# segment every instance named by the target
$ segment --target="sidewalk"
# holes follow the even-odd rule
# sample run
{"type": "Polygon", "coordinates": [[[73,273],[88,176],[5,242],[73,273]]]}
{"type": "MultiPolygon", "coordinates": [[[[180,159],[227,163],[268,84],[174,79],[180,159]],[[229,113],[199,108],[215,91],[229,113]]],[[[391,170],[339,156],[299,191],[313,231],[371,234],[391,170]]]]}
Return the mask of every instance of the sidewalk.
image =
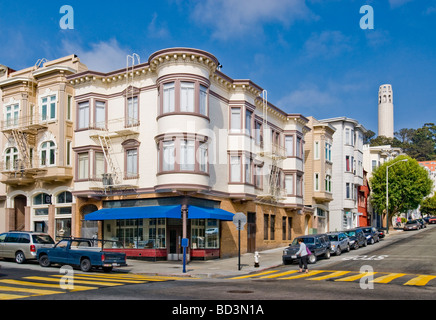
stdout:
{"type": "MultiPolygon", "coordinates": [[[[238,257],[224,258],[204,261],[200,260],[195,260],[191,261],[186,264],[186,273],[183,272],[183,261],[147,261],[131,259],[127,260],[128,266],[113,271],[126,272],[135,274],[169,276],[200,278],[208,278],[229,277],[248,274],[254,272],[260,272],[267,269],[278,267],[282,265],[282,255],[285,247],[280,247],[263,251],[259,251],[259,267],[254,267],[254,253],[249,253],[241,254],[241,270],[238,270],[238,257]]],[[[397,235],[404,234],[402,230],[391,230],[384,240],[393,240],[397,235]]]]}
{"type": "Polygon", "coordinates": [[[183,272],[183,261],[156,261],[158,262],[129,259],[127,261],[128,266],[118,269],[121,272],[127,272],[135,274],[142,274],[168,276],[177,276],[199,278],[214,278],[228,276],[235,276],[242,275],[253,272],[257,272],[282,265],[282,255],[284,247],[282,247],[259,252],[259,267],[254,267],[254,253],[249,253],[241,254],[241,270],[238,270],[238,257],[225,258],[203,261],[195,260],[191,261],[186,264],[186,273],[183,272]]]}

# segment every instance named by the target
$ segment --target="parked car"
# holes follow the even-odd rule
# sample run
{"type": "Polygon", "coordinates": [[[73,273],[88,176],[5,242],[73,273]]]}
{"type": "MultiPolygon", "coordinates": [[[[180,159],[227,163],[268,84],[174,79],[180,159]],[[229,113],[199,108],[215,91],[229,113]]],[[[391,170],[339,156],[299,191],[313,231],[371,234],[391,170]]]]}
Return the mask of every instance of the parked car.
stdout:
{"type": "Polygon", "coordinates": [[[350,241],[348,237],[345,233],[341,232],[332,232],[328,234],[331,246],[330,252],[336,255],[339,255],[343,252],[341,251],[345,251],[349,252],[351,248],[350,245],[350,241]]]}
{"type": "Polygon", "coordinates": [[[362,230],[363,229],[355,228],[354,229],[346,230],[343,232],[349,237],[350,241],[350,246],[355,250],[362,246],[366,247],[367,245],[367,240],[362,230]]]}
{"type": "Polygon", "coordinates": [[[360,227],[364,233],[368,243],[371,244],[375,244],[373,243],[379,242],[379,234],[375,227],[360,227]]]}
{"type": "Polygon", "coordinates": [[[308,235],[302,236],[295,238],[291,244],[284,250],[282,259],[284,264],[289,264],[298,259],[297,258],[296,253],[298,252],[299,248],[298,240],[302,237],[303,241],[312,253],[308,259],[309,264],[314,264],[317,260],[321,256],[327,259],[331,258],[330,257],[330,243],[329,238],[327,234],[315,234],[313,235],[308,235]]]}
{"type": "Polygon", "coordinates": [[[406,222],[403,228],[404,231],[411,230],[419,230],[421,227],[421,223],[416,220],[410,220],[406,222]]]}
{"type": "Polygon", "coordinates": [[[53,264],[79,266],[83,272],[87,272],[94,268],[101,268],[106,272],[111,271],[114,266],[126,266],[126,253],[105,251],[104,248],[106,242],[114,242],[112,241],[95,239],[77,238],[67,238],[60,241],[52,248],[44,248],[38,249],[37,254],[39,264],[43,267],[47,267],[53,264]]]}
{"type": "Polygon", "coordinates": [[[381,227],[377,228],[377,229],[379,237],[379,239],[381,239],[385,237],[385,232],[386,228],[382,227],[381,227]]]}
{"type": "Polygon", "coordinates": [[[421,228],[426,228],[426,223],[424,219],[420,218],[419,218],[415,220],[419,221],[417,222],[421,224],[421,228]]]}
{"type": "Polygon", "coordinates": [[[430,217],[429,220],[429,224],[436,224],[436,217],[430,217]]]}
{"type": "Polygon", "coordinates": [[[13,258],[15,262],[20,264],[24,263],[28,260],[33,260],[37,258],[36,253],[39,248],[46,247],[53,247],[55,243],[51,236],[47,234],[43,233],[26,231],[12,231],[0,234],[0,257],[5,258],[13,258]]]}

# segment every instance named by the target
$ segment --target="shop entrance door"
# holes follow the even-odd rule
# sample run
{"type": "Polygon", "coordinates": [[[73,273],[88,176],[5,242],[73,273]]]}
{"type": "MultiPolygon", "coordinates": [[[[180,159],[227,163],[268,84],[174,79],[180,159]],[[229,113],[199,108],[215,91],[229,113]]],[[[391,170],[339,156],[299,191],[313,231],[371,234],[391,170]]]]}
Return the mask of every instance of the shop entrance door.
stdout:
{"type": "Polygon", "coordinates": [[[27,198],[25,196],[19,195],[14,198],[14,205],[15,213],[14,230],[19,231],[24,230],[25,226],[25,207],[27,202],[27,198]]]}
{"type": "Polygon", "coordinates": [[[182,260],[183,258],[182,254],[183,252],[181,247],[182,231],[182,227],[180,226],[170,226],[168,227],[169,239],[169,244],[167,256],[167,260],[182,260]]]}
{"type": "Polygon", "coordinates": [[[254,212],[248,212],[247,215],[247,225],[246,223],[247,231],[247,252],[252,253],[254,253],[256,248],[256,213],[254,212]]]}

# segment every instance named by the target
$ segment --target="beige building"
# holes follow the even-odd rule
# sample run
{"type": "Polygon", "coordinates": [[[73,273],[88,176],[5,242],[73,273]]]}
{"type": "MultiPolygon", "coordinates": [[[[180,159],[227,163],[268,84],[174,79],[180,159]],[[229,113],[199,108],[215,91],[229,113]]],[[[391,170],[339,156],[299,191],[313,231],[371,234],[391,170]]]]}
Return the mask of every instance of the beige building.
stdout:
{"type": "Polygon", "coordinates": [[[305,136],[305,157],[304,161],[305,169],[304,198],[304,202],[305,206],[311,208],[314,212],[314,223],[312,232],[324,233],[328,231],[329,217],[329,203],[333,200],[332,193],[332,155],[333,135],[336,130],[330,123],[323,123],[312,117],[308,117],[309,121],[307,125],[311,130],[305,136]]]}
{"type": "Polygon", "coordinates": [[[74,218],[73,180],[74,176],[72,146],[74,142],[73,124],[75,120],[73,101],[74,87],[66,80],[67,76],[87,69],[76,56],[72,55],[52,61],[41,59],[32,67],[16,71],[0,72],[0,83],[2,119],[1,158],[2,187],[6,195],[4,209],[2,213],[2,230],[31,230],[48,232],[54,237],[69,235],[74,231],[71,226],[74,218]]]}
{"type": "Polygon", "coordinates": [[[140,62],[138,55],[129,56],[127,68],[106,73],[88,70],[68,75],[68,85],[74,88],[74,156],[73,164],[75,209],[72,228],[74,235],[97,235],[102,238],[121,241],[125,248],[114,250],[127,252],[128,256],[145,257],[155,259],[181,259],[181,238],[189,238],[188,256],[192,259],[205,259],[236,255],[238,251],[238,232],[231,220],[234,213],[243,212],[247,218],[247,223],[242,233],[242,253],[288,245],[291,239],[313,228],[313,210],[304,207],[303,195],[305,134],[310,131],[307,118],[299,114],[288,114],[268,102],[265,90],[250,80],[233,79],[221,72],[218,59],[208,52],[187,48],[170,48],[153,53],[146,62],[140,62]]]}

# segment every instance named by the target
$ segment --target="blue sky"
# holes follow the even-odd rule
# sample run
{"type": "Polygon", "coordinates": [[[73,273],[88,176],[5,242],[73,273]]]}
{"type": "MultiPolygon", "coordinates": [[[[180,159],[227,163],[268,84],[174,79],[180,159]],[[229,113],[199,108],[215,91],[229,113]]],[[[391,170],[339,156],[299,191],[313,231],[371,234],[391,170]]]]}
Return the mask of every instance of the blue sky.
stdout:
{"type": "Polygon", "coordinates": [[[205,50],[215,55],[223,66],[222,72],[235,79],[249,79],[268,91],[268,100],[288,113],[299,113],[319,119],[342,116],[346,116],[357,120],[367,128],[377,133],[377,97],[379,85],[391,83],[394,89],[395,129],[420,127],[427,122],[436,122],[436,0],[379,0],[375,1],[339,0],[220,0],[100,1],[23,1],[1,1],[0,6],[0,63],[16,69],[32,66],[40,58],[52,59],[75,53],[91,70],[108,71],[125,67],[127,54],[138,53],[144,63],[154,51],[171,47],[191,47],[205,50]],[[362,5],[371,5],[374,11],[374,30],[362,30],[359,23],[363,15],[359,12],[362,5]],[[59,22],[63,15],[59,12],[62,5],[70,5],[74,10],[74,29],[61,30],[59,22]]]}

